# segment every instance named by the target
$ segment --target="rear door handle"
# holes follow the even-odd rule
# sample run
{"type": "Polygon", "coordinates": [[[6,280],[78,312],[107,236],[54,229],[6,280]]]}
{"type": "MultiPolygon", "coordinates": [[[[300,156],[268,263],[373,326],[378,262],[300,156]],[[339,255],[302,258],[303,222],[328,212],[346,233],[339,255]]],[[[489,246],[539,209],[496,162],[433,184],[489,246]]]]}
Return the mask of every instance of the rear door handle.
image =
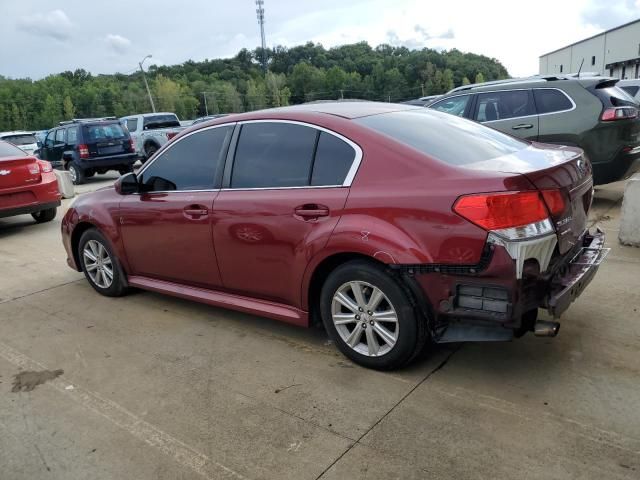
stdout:
{"type": "Polygon", "coordinates": [[[529,129],[533,128],[533,125],[531,124],[520,124],[512,127],[513,130],[525,129],[529,129]]]}
{"type": "Polygon", "coordinates": [[[184,215],[189,218],[198,219],[201,217],[208,215],[208,210],[205,206],[201,205],[189,205],[183,209],[184,215]]]}
{"type": "Polygon", "coordinates": [[[325,217],[329,216],[330,212],[329,208],[323,205],[311,204],[306,204],[295,208],[294,216],[302,220],[309,221],[317,219],[321,217],[325,217]]]}

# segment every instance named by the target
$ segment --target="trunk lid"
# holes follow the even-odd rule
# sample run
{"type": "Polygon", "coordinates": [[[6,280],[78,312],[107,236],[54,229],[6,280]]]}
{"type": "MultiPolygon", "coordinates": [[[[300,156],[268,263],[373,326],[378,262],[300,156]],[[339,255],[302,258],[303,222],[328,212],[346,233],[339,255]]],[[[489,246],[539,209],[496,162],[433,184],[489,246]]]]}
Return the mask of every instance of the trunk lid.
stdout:
{"type": "MultiPolygon", "coordinates": [[[[593,185],[591,164],[579,148],[533,143],[529,147],[511,154],[467,166],[471,168],[522,174],[540,191],[559,190],[564,201],[564,208],[551,217],[557,233],[559,253],[565,254],[577,244],[587,227],[587,221],[593,193],[593,185]]],[[[547,205],[551,211],[551,205],[547,205]]]]}
{"type": "Polygon", "coordinates": [[[0,158],[0,189],[32,185],[37,183],[41,180],[40,169],[35,157],[26,156],[24,157],[4,157],[0,158]]]}

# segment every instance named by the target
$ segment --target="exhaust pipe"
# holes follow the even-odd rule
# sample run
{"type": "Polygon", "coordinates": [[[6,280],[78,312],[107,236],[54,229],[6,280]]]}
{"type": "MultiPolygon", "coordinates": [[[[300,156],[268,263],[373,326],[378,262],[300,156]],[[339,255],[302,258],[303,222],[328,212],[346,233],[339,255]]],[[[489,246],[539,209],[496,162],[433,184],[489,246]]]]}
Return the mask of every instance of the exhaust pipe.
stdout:
{"type": "Polygon", "coordinates": [[[534,332],[535,336],[544,337],[554,337],[557,335],[561,325],[557,322],[541,320],[537,320],[534,327],[534,332]]]}

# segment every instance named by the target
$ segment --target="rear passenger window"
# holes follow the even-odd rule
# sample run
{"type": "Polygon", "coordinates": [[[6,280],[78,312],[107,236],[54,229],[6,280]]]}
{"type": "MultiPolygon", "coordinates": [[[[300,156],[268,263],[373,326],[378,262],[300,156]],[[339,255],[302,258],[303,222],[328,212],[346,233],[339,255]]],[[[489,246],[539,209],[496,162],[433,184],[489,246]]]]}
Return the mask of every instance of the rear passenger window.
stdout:
{"type": "Polygon", "coordinates": [[[134,119],[127,119],[126,122],[127,129],[131,132],[133,132],[137,131],[138,121],[138,119],[136,118],[134,119]]]}
{"type": "Polygon", "coordinates": [[[478,101],[476,111],[475,119],[480,122],[486,122],[533,115],[536,113],[528,90],[513,90],[508,91],[485,93],[478,94],[478,101]]]}
{"type": "Polygon", "coordinates": [[[218,168],[222,166],[225,153],[233,130],[233,125],[199,131],[181,139],[171,146],[150,164],[139,177],[139,182],[145,185],[147,191],[200,190],[216,189],[215,180],[218,168]]]}
{"type": "Polygon", "coordinates": [[[237,145],[231,178],[231,188],[267,188],[309,186],[311,168],[318,131],[312,128],[295,124],[260,122],[243,125],[237,145]]]}
{"type": "Polygon", "coordinates": [[[312,186],[342,185],[353,163],[355,156],[355,151],[349,144],[334,135],[322,132],[319,139],[313,166],[313,171],[311,181],[312,186]]]}
{"type": "Polygon", "coordinates": [[[67,144],[70,145],[76,145],[77,141],[78,129],[78,127],[71,127],[67,129],[67,144]]]}
{"type": "Polygon", "coordinates": [[[55,143],[57,144],[64,143],[65,129],[57,129],[55,133],[55,143]]]}
{"type": "Polygon", "coordinates": [[[534,89],[534,96],[538,113],[541,114],[565,111],[573,108],[572,102],[569,99],[563,92],[555,89],[534,89]]]}

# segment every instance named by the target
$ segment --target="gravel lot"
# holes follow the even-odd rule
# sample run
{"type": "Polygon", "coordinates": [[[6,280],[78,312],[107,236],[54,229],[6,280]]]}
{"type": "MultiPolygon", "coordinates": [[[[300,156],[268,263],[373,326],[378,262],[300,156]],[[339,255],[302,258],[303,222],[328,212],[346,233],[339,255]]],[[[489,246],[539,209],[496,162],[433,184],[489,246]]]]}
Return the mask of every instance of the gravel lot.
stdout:
{"type": "MultiPolygon", "coordinates": [[[[300,328],[142,291],[117,300],[96,295],[80,274],[67,268],[59,234],[62,212],[49,224],[35,225],[29,216],[0,219],[0,479],[148,479],[247,478],[342,479],[507,478],[638,479],[640,470],[640,250],[617,245],[622,183],[598,189],[592,216],[608,233],[611,253],[592,284],[562,319],[562,328],[556,340],[527,337],[510,343],[466,344],[437,347],[408,369],[387,374],[354,367],[329,344],[323,330],[300,328]],[[44,373],[14,377],[23,370],[44,373]]],[[[77,190],[84,192],[112,183],[116,176],[102,175],[77,190]]]]}

